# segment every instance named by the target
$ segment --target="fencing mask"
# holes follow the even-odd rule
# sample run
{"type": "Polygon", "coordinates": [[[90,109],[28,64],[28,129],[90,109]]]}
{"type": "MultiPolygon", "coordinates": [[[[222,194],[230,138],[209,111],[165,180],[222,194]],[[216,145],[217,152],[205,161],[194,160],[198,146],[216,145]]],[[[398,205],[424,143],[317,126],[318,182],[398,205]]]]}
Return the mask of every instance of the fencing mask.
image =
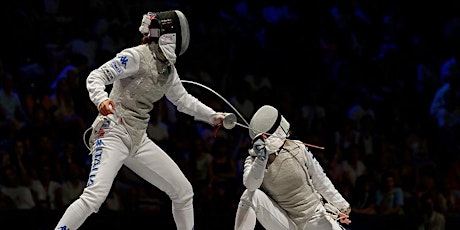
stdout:
{"type": "Polygon", "coordinates": [[[258,109],[251,119],[249,126],[249,135],[253,141],[259,138],[264,138],[265,146],[270,153],[277,152],[283,145],[286,139],[289,135],[289,131],[290,125],[288,121],[281,115],[277,109],[269,105],[265,105],[258,109]]]}
{"type": "Polygon", "coordinates": [[[188,48],[190,39],[190,34],[189,25],[186,17],[181,11],[177,10],[170,10],[172,11],[154,12],[150,12],[144,15],[142,21],[139,31],[144,35],[148,35],[155,40],[158,44],[163,45],[173,45],[174,49],[169,51],[175,52],[175,55],[179,56],[183,54],[188,48]]]}

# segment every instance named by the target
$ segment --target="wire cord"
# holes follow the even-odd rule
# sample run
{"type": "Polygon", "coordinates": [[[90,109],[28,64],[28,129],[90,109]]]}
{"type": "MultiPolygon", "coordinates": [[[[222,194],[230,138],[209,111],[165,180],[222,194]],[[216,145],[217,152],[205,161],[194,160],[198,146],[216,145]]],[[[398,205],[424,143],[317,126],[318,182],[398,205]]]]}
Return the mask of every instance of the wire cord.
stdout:
{"type": "Polygon", "coordinates": [[[210,88],[200,83],[195,82],[193,81],[185,80],[181,80],[181,82],[194,84],[202,87],[208,90],[216,95],[229,105],[238,115],[245,123],[248,127],[249,125],[249,124],[244,118],[232,104],[218,93],[210,88]]]}

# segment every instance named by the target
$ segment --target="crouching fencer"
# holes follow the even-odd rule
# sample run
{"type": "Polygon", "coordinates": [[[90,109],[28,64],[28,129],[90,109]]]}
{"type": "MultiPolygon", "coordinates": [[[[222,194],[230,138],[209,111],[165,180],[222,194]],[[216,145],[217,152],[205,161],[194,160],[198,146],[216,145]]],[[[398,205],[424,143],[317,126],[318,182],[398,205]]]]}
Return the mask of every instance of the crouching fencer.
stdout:
{"type": "Polygon", "coordinates": [[[322,167],[305,144],[298,140],[288,140],[290,124],[279,112],[275,107],[264,105],[256,111],[249,124],[249,134],[252,140],[253,146],[249,151],[249,155],[245,160],[244,164],[243,183],[246,189],[241,196],[236,215],[234,230],[251,230],[255,228],[257,220],[265,229],[274,230],[281,230],[285,229],[294,230],[314,229],[319,230],[338,230],[343,229],[342,223],[347,224],[351,223],[348,217],[351,210],[350,205],[336,189],[324,172],[322,167]]]}

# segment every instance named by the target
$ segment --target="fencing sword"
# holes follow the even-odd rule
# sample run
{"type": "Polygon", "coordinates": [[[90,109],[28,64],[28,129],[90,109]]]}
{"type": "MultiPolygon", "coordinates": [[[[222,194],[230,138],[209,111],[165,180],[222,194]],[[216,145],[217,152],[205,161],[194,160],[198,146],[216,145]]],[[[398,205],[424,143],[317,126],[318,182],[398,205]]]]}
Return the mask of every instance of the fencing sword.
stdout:
{"type": "MultiPolygon", "coordinates": [[[[256,132],[265,134],[270,136],[275,134],[268,133],[257,130],[254,129],[249,126],[249,124],[233,105],[231,103],[218,93],[212,89],[200,83],[192,81],[186,80],[181,80],[181,82],[186,83],[194,84],[204,88],[208,90],[213,93],[221,99],[237,113],[240,118],[246,123],[244,124],[239,123],[238,124],[236,115],[233,113],[229,113],[225,114],[222,124],[224,128],[228,129],[232,129],[237,125],[246,129],[255,131],[256,132]]],[[[309,147],[320,149],[324,149],[324,147],[306,143],[302,143],[305,145],[309,147]]]]}
{"type": "MultiPolygon", "coordinates": [[[[235,114],[231,113],[229,113],[224,117],[223,122],[223,124],[224,128],[228,129],[232,129],[233,128],[237,125],[241,127],[261,133],[269,135],[275,135],[268,133],[259,131],[249,127],[249,126],[242,124],[237,122],[237,118],[235,114]]],[[[324,147],[306,143],[302,143],[305,145],[309,147],[311,147],[319,149],[324,149],[324,147]]]]}

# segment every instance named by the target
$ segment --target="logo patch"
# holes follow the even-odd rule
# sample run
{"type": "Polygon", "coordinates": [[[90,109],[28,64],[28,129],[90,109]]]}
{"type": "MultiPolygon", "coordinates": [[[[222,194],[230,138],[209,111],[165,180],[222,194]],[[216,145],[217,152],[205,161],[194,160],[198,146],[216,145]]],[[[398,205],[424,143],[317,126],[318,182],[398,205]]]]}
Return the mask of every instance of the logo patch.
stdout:
{"type": "Polygon", "coordinates": [[[100,69],[104,72],[103,73],[106,78],[106,80],[110,81],[115,77],[112,72],[113,71],[111,71],[106,67],[104,66],[100,69]]]}
{"type": "Polygon", "coordinates": [[[126,56],[122,56],[121,58],[120,56],[120,61],[124,68],[126,69],[127,64],[128,62],[128,58],[126,56]]]}
{"type": "Polygon", "coordinates": [[[121,67],[119,66],[118,62],[114,61],[112,61],[111,64],[112,68],[116,71],[117,74],[121,74],[123,71],[121,67]]]}
{"type": "Polygon", "coordinates": [[[93,160],[90,173],[89,178],[86,185],[87,187],[92,185],[93,184],[97,174],[99,168],[98,168],[101,163],[103,147],[105,145],[102,140],[98,139],[95,143],[95,151],[93,155],[93,160]]]}

